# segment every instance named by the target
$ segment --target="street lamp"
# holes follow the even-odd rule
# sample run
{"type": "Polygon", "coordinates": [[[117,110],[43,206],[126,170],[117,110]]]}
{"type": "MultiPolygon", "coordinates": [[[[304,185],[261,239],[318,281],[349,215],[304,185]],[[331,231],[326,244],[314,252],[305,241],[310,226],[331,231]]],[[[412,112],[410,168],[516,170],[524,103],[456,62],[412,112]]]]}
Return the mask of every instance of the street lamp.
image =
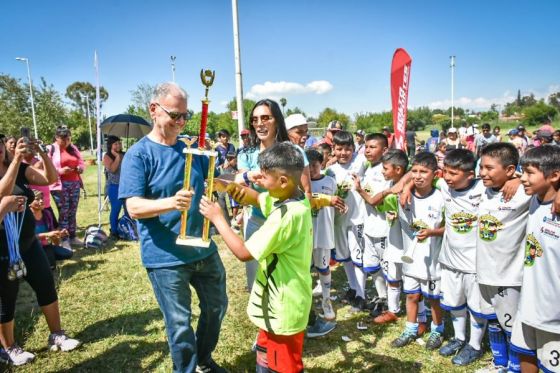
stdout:
{"type": "Polygon", "coordinates": [[[89,106],[89,96],[87,95],[81,95],[82,98],[86,100],[87,113],[87,117],[89,126],[90,140],[90,151],[93,156],[93,142],[92,129],[90,113],[89,106]]]}
{"type": "Polygon", "coordinates": [[[173,82],[175,82],[175,64],[176,56],[170,56],[171,61],[172,75],[173,82]]]}
{"type": "Polygon", "coordinates": [[[26,62],[27,68],[28,77],[30,94],[31,100],[32,116],[34,128],[34,134],[36,139],[38,139],[38,135],[36,119],[34,105],[34,100],[32,87],[32,83],[30,71],[29,59],[25,57],[16,57],[16,60],[24,62],[26,62]]]}

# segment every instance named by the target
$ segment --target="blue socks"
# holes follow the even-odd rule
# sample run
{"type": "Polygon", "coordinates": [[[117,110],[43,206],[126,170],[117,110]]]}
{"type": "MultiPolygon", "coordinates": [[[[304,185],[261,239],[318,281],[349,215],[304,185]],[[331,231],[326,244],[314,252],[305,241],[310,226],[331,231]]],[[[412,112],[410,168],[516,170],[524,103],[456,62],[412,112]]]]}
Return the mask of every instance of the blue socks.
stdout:
{"type": "Polygon", "coordinates": [[[488,330],[490,345],[494,359],[494,365],[497,366],[508,367],[508,344],[505,333],[501,327],[497,320],[491,320],[488,325],[488,330]]]}

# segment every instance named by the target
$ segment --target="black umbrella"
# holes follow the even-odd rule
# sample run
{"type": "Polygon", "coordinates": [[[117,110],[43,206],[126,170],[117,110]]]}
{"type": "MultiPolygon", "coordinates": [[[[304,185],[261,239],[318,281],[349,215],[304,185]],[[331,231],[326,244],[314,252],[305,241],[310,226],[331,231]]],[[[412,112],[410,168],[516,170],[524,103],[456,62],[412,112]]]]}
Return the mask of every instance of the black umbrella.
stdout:
{"type": "Polygon", "coordinates": [[[128,114],[120,114],[109,117],[102,122],[100,126],[102,134],[128,138],[136,138],[138,139],[148,134],[152,130],[152,125],[143,118],[139,116],[128,114]]]}

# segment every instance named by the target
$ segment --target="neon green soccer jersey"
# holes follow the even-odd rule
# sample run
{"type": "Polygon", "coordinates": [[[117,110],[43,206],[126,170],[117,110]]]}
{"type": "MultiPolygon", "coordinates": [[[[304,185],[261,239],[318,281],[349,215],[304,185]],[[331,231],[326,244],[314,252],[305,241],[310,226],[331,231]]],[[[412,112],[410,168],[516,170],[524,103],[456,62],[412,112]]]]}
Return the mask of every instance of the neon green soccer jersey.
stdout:
{"type": "Polygon", "coordinates": [[[262,211],[267,218],[262,227],[252,235],[246,243],[246,247],[259,264],[256,278],[251,293],[247,310],[250,320],[260,328],[274,334],[281,335],[292,335],[302,331],[306,328],[312,300],[312,293],[310,269],[312,254],[313,235],[310,203],[305,197],[299,200],[292,199],[280,202],[273,198],[267,192],[259,194],[259,203],[262,211]]]}

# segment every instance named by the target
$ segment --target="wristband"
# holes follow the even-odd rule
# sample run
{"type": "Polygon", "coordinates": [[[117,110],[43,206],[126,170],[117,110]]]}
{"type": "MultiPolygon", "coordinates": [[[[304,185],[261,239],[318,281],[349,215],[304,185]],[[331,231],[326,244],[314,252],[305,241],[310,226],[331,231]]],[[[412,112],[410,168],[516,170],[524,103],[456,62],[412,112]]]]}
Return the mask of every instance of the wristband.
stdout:
{"type": "Polygon", "coordinates": [[[242,175],[245,183],[248,185],[252,184],[251,183],[248,177],[248,172],[244,172],[242,175]]]}

